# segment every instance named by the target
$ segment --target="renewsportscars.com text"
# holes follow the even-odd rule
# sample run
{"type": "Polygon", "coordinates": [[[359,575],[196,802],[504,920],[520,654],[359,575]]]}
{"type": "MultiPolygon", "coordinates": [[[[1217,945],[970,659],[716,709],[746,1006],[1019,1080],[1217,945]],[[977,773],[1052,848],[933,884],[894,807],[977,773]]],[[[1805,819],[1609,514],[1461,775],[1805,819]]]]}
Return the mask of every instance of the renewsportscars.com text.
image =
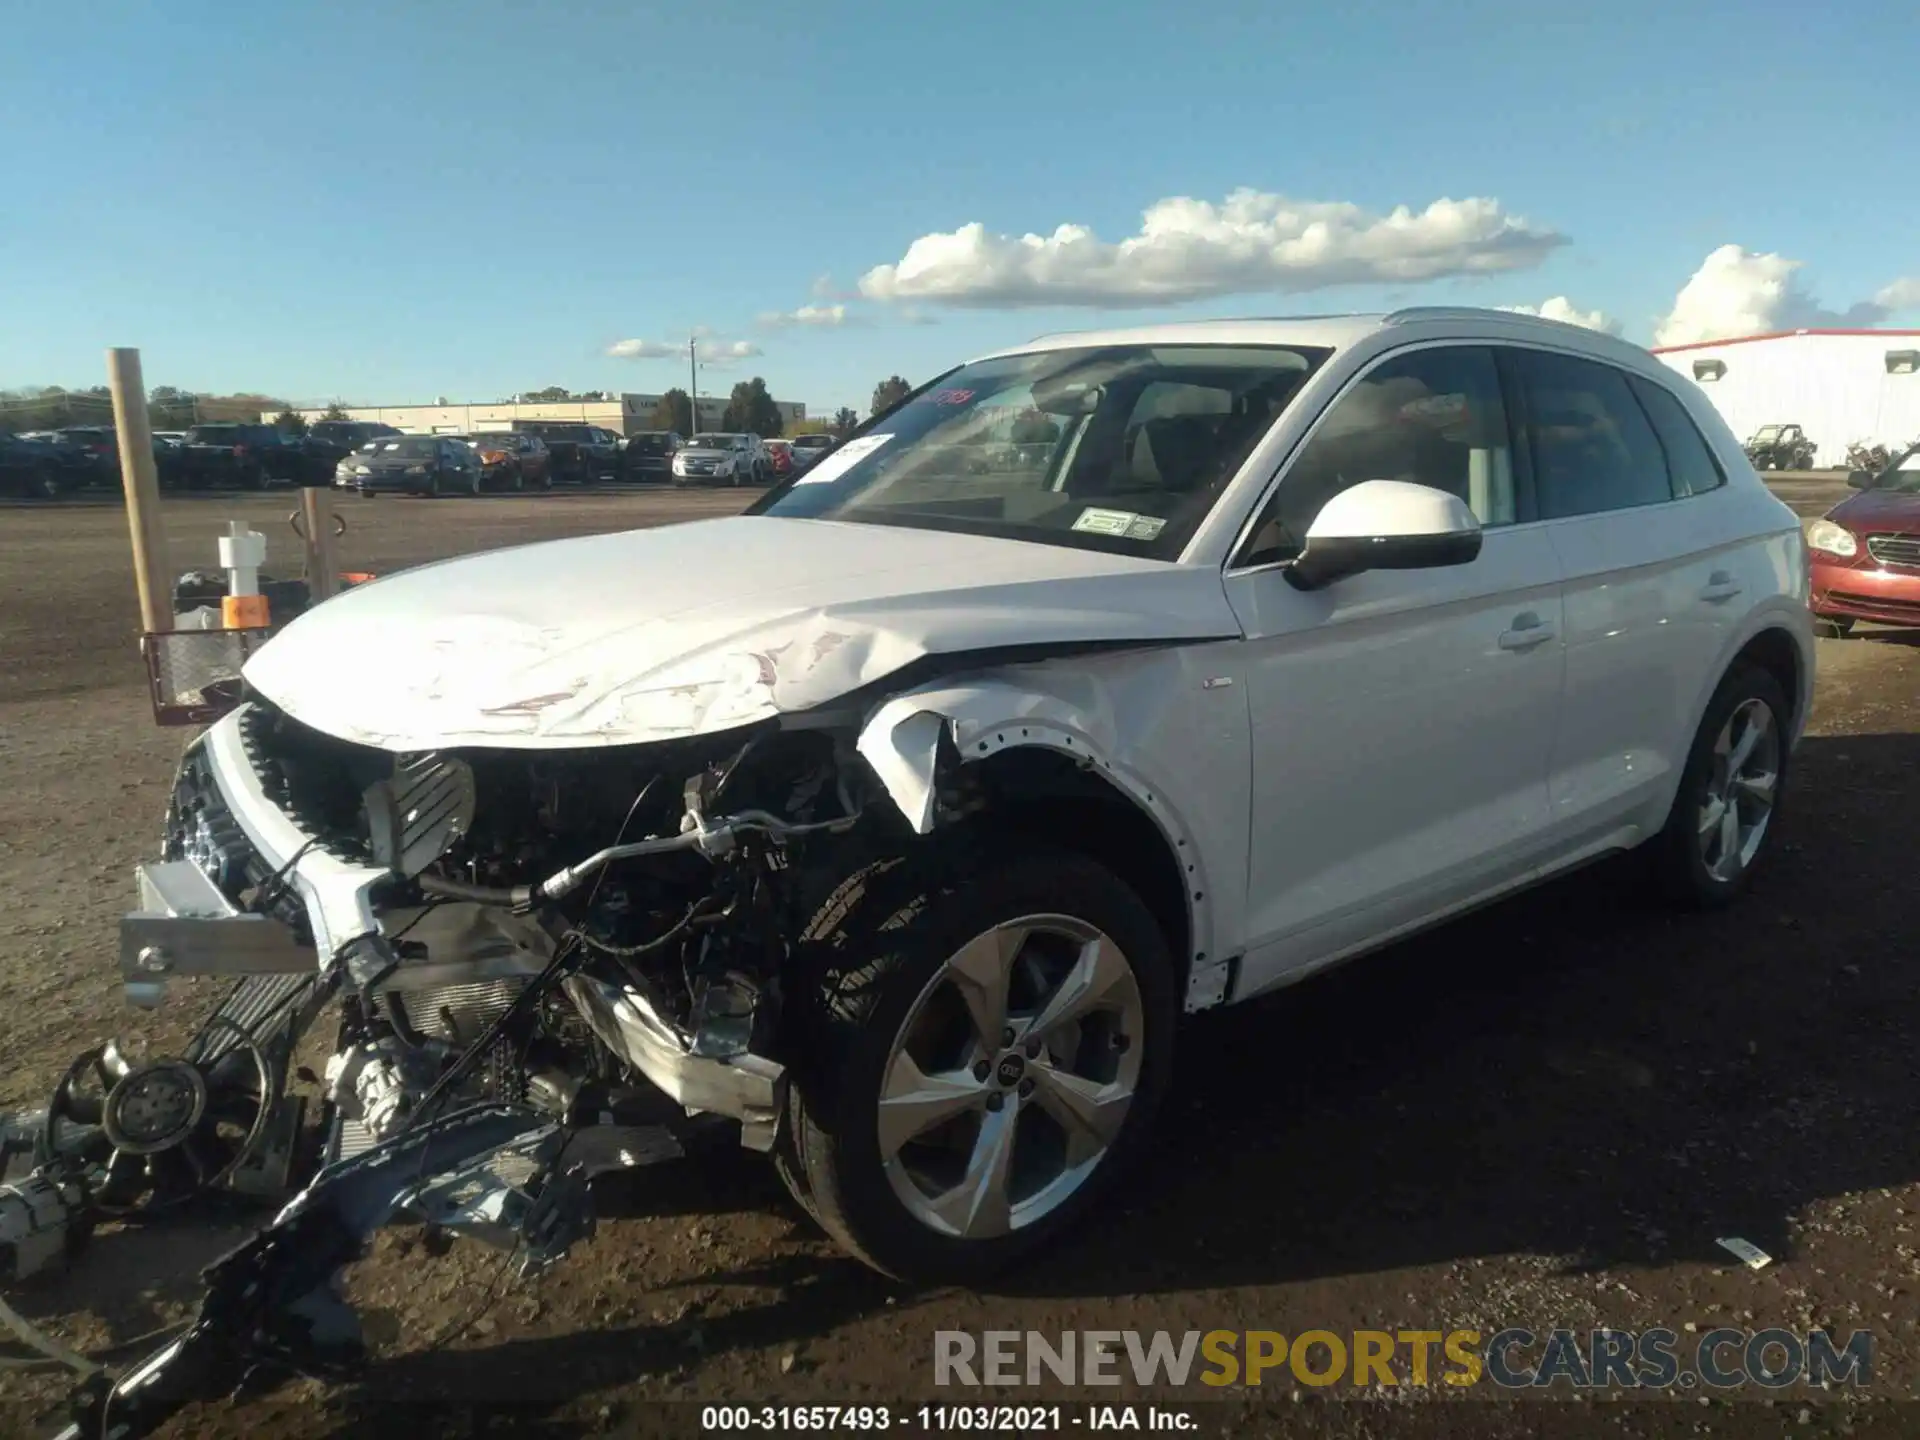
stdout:
{"type": "Polygon", "coordinates": [[[1494,1386],[1500,1388],[1712,1388],[1859,1385],[1871,1384],[1873,1336],[1855,1330],[1842,1343],[1826,1331],[1717,1328],[1687,1335],[1660,1326],[1640,1331],[1510,1328],[1487,1335],[1478,1330],[1362,1330],[1341,1334],[1319,1328],[1290,1335],[1277,1331],[1071,1331],[1051,1335],[1030,1331],[936,1331],[934,1338],[935,1384],[944,1386],[1086,1385],[1203,1386],[1494,1386]]]}

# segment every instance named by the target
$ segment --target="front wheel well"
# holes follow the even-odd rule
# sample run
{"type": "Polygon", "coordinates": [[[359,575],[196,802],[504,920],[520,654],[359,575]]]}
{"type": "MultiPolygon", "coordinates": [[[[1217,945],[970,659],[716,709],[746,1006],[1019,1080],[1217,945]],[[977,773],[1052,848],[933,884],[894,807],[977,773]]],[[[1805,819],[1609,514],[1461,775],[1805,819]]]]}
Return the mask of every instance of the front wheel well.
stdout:
{"type": "Polygon", "coordinates": [[[1176,979],[1184,986],[1193,957],[1188,873],[1196,860],[1182,860],[1177,849],[1151,817],[1123,791],[1072,756],[1041,747],[1015,747],[962,767],[957,777],[975,819],[1006,833],[1041,839],[1057,847],[1086,855],[1129,885],[1152,913],[1181,969],[1176,979]]]}

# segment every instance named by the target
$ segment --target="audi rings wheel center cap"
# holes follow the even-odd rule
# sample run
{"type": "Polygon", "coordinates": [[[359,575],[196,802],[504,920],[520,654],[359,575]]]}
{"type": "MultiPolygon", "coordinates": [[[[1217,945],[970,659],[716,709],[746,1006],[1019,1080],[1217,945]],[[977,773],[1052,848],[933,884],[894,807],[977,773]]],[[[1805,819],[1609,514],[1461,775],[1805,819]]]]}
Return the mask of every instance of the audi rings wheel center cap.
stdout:
{"type": "Polygon", "coordinates": [[[168,1060],[141,1067],[121,1079],[106,1098],[101,1122],[115,1148],[133,1154],[150,1154],[169,1149],[185,1140],[195,1129],[205,1112],[207,1100],[206,1086],[198,1070],[184,1061],[168,1060]]]}
{"type": "Polygon", "coordinates": [[[997,1062],[994,1073],[996,1082],[1001,1089],[1010,1089],[1017,1087],[1025,1075],[1026,1061],[1018,1051],[1009,1051],[1001,1056],[997,1062]]]}

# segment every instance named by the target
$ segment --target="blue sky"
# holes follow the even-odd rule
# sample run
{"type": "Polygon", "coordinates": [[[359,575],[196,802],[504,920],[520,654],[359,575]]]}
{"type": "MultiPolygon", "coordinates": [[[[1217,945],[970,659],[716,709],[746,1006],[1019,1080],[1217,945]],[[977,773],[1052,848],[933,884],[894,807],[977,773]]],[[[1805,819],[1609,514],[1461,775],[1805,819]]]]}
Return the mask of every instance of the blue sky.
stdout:
{"type": "Polygon", "coordinates": [[[1910,86],[1887,82],[1920,63],[1920,7],[1860,0],[1827,13],[1802,5],[1449,3],[1000,3],[936,6],[717,0],[674,6],[428,0],[244,6],[104,0],[87,9],[83,40],[71,6],[12,0],[0,65],[0,385],[101,383],[106,345],[140,345],[150,383],[390,404],[445,396],[479,401],[546,384],[652,392],[686,380],[685,339],[698,330],[713,356],[702,391],[760,373],[779,397],[864,409],[875,382],[896,371],[917,381],[959,359],[1045,331],[1148,318],[1327,312],[1422,301],[1557,306],[1646,343],[1806,322],[1920,323],[1920,198],[1912,194],[1910,86]],[[1116,250],[1156,204],[1181,196],[1213,208],[1162,207],[1150,242],[1116,250]],[[1099,238],[1021,246],[1069,224],[1099,238]]]}

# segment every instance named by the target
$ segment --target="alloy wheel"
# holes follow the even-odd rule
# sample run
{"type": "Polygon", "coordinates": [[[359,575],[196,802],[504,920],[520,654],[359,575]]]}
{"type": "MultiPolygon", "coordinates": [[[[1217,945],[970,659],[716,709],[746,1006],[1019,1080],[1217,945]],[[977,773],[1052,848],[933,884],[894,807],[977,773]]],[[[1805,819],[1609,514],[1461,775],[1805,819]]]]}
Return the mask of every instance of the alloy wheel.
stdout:
{"type": "Polygon", "coordinates": [[[1749,698],[1731,712],[1716,738],[1706,789],[1697,817],[1697,834],[1701,860],[1709,875],[1722,882],[1734,880],[1752,864],[1763,843],[1775,806],[1782,750],[1780,733],[1772,708],[1760,698],[1749,698]]]}
{"type": "Polygon", "coordinates": [[[1081,1187],[1119,1139],[1140,1082],[1145,1044],[1145,1007],[1132,965],[1111,938],[1090,924],[1064,915],[1031,915],[1006,922],[975,937],[946,960],[915,1000],[888,1053],[878,1104],[878,1136],[885,1173],[899,1202],[933,1232],[973,1240],[1003,1235],[1042,1220],[1081,1187]]]}

